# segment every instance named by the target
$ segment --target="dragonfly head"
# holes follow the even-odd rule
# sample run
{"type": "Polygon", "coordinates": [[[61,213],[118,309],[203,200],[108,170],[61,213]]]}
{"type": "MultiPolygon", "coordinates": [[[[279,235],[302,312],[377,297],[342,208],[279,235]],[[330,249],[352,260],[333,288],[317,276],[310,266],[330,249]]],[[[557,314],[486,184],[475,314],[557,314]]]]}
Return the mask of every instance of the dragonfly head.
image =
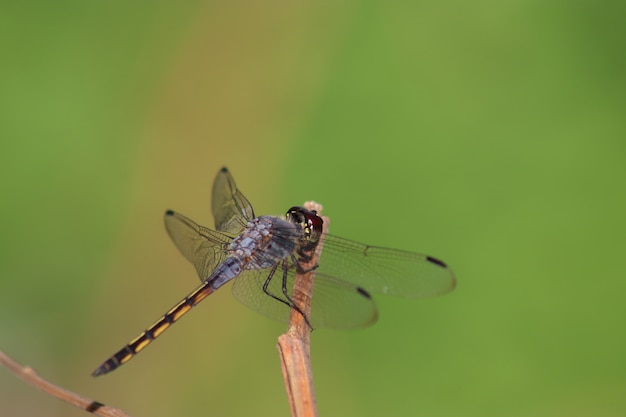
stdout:
{"type": "Polygon", "coordinates": [[[295,206],[289,209],[286,214],[287,220],[294,224],[298,225],[304,233],[301,244],[303,249],[306,251],[314,249],[317,244],[322,233],[323,221],[321,217],[317,215],[316,210],[308,210],[303,207],[295,206]]]}

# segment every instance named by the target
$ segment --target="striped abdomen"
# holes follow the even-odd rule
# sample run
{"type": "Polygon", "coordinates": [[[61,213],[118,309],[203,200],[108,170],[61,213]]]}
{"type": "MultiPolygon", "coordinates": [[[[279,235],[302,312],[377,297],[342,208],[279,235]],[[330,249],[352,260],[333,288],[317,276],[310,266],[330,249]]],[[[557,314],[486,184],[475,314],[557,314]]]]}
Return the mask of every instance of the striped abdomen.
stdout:
{"type": "Polygon", "coordinates": [[[141,351],[174,323],[215,290],[208,280],[178,303],[156,322],[141,334],[104,362],[92,374],[92,376],[97,376],[105,374],[115,369],[128,361],[135,355],[141,351]]]}

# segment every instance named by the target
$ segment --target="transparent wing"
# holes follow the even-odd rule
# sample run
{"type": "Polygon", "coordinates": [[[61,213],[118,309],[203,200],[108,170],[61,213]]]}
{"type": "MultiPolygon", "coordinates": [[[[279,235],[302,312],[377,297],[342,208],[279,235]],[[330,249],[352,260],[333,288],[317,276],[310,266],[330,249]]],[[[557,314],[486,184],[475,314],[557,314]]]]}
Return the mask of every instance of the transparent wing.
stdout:
{"type": "Polygon", "coordinates": [[[204,281],[220,263],[224,261],[228,255],[227,250],[232,238],[224,234],[209,229],[199,225],[190,219],[169,209],[165,214],[165,226],[168,233],[172,240],[183,256],[195,266],[201,281],[204,281]]]}
{"type": "MultiPolygon", "coordinates": [[[[369,296],[348,283],[322,274],[316,274],[314,280],[310,322],[314,328],[325,328],[346,329],[364,327],[373,324],[377,319],[377,310],[373,301],[369,296]]],[[[288,322],[290,314],[290,309],[287,305],[276,300],[264,293],[262,287],[270,273],[269,269],[263,270],[248,270],[235,279],[233,285],[233,293],[236,299],[252,309],[270,318],[283,322],[288,322]]],[[[282,290],[282,271],[279,266],[267,290],[281,299],[285,299],[282,290]]],[[[292,296],[295,274],[295,269],[292,265],[289,270],[287,281],[288,295],[292,296]]]]}
{"type": "Polygon", "coordinates": [[[318,273],[338,278],[357,287],[361,287],[370,292],[410,298],[427,297],[438,295],[451,291],[455,285],[455,278],[453,272],[441,260],[422,254],[367,245],[334,236],[327,235],[324,240],[322,253],[319,263],[318,273]]]}
{"type": "Polygon", "coordinates": [[[212,211],[215,222],[215,230],[228,233],[235,235],[239,233],[247,223],[255,217],[253,209],[250,203],[242,193],[237,188],[234,179],[226,167],[223,167],[217,175],[213,185],[212,198],[212,211]]]}

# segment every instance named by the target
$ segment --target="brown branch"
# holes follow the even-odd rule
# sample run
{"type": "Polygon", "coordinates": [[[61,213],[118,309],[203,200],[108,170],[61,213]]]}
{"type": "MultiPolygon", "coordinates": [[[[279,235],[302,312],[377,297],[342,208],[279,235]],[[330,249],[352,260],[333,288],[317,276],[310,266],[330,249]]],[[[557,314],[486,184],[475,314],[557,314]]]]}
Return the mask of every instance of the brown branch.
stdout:
{"type": "MultiPolygon", "coordinates": [[[[278,347],[282,371],[291,411],[292,417],[317,417],[317,410],[312,375],[312,371],[310,359],[310,334],[311,330],[303,315],[293,308],[290,317],[289,330],[278,338],[278,347]]],[[[329,219],[322,216],[324,222],[322,236],[310,261],[302,264],[303,269],[309,272],[296,274],[292,298],[296,304],[306,316],[310,318],[311,304],[315,267],[320,256],[323,244],[323,238],[328,230],[329,219]]],[[[313,202],[308,202],[303,206],[309,210],[315,210],[320,214],[322,206],[313,202]]]]}
{"type": "Polygon", "coordinates": [[[53,384],[40,377],[32,368],[21,365],[0,350],[0,364],[2,364],[14,374],[29,384],[55,397],[86,411],[102,417],[131,417],[127,414],[119,409],[105,405],[96,401],[87,398],[53,384]]]}

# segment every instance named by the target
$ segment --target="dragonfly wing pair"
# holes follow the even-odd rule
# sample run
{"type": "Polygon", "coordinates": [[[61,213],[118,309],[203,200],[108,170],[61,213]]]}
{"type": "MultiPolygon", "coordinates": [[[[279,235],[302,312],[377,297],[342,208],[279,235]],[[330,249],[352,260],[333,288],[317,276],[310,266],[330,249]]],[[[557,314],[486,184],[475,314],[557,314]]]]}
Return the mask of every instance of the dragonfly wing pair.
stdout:
{"type": "MultiPolygon", "coordinates": [[[[422,254],[367,245],[334,236],[329,235],[324,238],[322,254],[315,277],[310,321],[314,327],[327,327],[340,329],[362,327],[372,324],[378,319],[376,307],[369,294],[373,293],[412,298],[435,296],[452,290],[456,282],[453,273],[443,262],[422,254]]],[[[178,215],[166,223],[170,235],[183,255],[195,265],[201,280],[205,280],[212,270],[224,259],[226,236],[198,225],[182,216],[178,215]]],[[[254,217],[254,212],[249,202],[237,188],[234,179],[224,167],[219,173],[214,183],[212,207],[217,231],[237,235],[249,220],[254,217]]],[[[287,321],[290,314],[290,307],[273,299],[262,291],[270,273],[270,269],[246,270],[233,281],[233,293],[239,301],[256,311],[279,321],[287,321]]],[[[267,287],[268,292],[283,298],[283,269],[279,267],[267,287]]],[[[296,266],[291,260],[286,260],[286,287],[288,295],[292,295],[296,266]]]]}

